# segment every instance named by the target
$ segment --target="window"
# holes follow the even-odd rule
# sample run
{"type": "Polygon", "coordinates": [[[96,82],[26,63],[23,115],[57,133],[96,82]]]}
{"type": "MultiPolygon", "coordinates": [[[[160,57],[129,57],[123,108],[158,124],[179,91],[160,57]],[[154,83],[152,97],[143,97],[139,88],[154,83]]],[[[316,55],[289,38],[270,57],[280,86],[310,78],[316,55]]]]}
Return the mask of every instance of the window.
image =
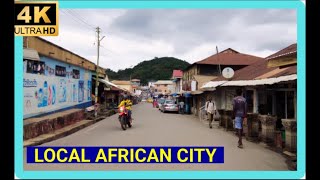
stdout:
{"type": "Polygon", "coordinates": [[[45,62],[37,61],[29,60],[25,60],[26,66],[26,72],[28,73],[39,74],[44,75],[45,73],[45,62]]]}
{"type": "Polygon", "coordinates": [[[167,87],[167,83],[166,85],[163,86],[167,87]]]}
{"type": "Polygon", "coordinates": [[[79,79],[80,78],[80,74],[79,70],[73,69],[73,72],[72,77],[75,79],[79,79]]]}
{"type": "Polygon", "coordinates": [[[55,71],[55,75],[57,76],[66,77],[66,67],[64,67],[56,65],[55,71]]]}

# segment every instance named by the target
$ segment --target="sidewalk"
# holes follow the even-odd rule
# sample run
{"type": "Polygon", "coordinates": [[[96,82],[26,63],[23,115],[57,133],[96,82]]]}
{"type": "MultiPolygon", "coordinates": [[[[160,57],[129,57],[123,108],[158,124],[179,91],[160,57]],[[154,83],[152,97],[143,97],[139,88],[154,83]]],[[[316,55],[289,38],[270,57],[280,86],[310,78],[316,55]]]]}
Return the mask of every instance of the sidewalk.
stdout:
{"type": "MultiPolygon", "coordinates": [[[[275,147],[271,146],[270,145],[266,143],[261,141],[257,141],[246,139],[246,138],[243,134],[243,141],[247,141],[249,142],[258,144],[263,147],[270,150],[280,154],[284,157],[286,158],[286,163],[289,169],[294,171],[297,170],[297,164],[296,162],[297,158],[297,154],[292,153],[287,151],[281,151],[275,147]]],[[[226,130],[226,128],[224,127],[219,126],[219,121],[213,121],[212,126],[213,124],[213,129],[216,129],[235,136],[236,139],[237,137],[236,132],[233,130],[226,130]]],[[[200,120],[200,122],[201,122],[209,127],[209,121],[207,120],[200,120]]]]}
{"type": "MultiPolygon", "coordinates": [[[[24,140],[23,145],[23,147],[30,146],[35,146],[39,145],[67,136],[80,130],[91,125],[104,119],[114,114],[114,112],[107,112],[103,113],[100,113],[98,117],[90,120],[88,119],[84,119],[68,125],[58,129],[52,130],[51,132],[45,133],[35,137],[24,140]]],[[[29,125],[31,123],[27,122],[26,121],[25,125],[29,125]]],[[[56,115],[49,115],[52,116],[58,116],[56,115]]],[[[36,130],[36,129],[37,128],[33,129],[36,130]]],[[[35,120],[30,120],[33,121],[35,120]]]]}

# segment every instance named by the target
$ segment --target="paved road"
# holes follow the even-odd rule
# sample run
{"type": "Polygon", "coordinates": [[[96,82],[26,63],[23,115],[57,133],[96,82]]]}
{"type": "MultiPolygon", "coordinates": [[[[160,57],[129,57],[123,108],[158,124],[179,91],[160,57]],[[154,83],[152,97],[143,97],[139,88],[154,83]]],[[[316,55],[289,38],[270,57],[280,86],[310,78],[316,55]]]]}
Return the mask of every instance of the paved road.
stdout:
{"type": "Polygon", "coordinates": [[[132,128],[125,131],[121,130],[119,123],[117,120],[117,115],[112,116],[66,137],[41,145],[44,146],[111,146],[124,145],[129,146],[133,145],[137,146],[141,145],[156,146],[160,146],[164,145],[171,146],[225,146],[225,164],[28,164],[24,164],[25,170],[119,170],[288,170],[284,157],[279,154],[265,148],[261,145],[245,141],[244,139],[244,149],[237,148],[237,137],[233,134],[217,128],[209,129],[208,126],[192,115],[182,115],[171,113],[162,113],[158,110],[152,107],[150,103],[142,103],[133,107],[134,124],[132,128]]]}

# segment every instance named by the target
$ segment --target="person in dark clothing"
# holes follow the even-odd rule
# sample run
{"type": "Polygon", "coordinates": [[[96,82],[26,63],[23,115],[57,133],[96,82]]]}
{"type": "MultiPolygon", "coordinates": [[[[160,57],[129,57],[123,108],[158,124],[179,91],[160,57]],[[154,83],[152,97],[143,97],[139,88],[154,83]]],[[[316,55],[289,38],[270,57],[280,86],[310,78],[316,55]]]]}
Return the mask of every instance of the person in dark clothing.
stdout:
{"type": "Polygon", "coordinates": [[[236,91],[236,95],[237,95],[233,100],[233,117],[235,120],[235,128],[237,129],[239,138],[238,145],[239,148],[243,148],[242,139],[243,124],[243,120],[245,120],[247,116],[247,104],[246,100],[242,95],[242,91],[241,89],[237,89],[236,91]]]}

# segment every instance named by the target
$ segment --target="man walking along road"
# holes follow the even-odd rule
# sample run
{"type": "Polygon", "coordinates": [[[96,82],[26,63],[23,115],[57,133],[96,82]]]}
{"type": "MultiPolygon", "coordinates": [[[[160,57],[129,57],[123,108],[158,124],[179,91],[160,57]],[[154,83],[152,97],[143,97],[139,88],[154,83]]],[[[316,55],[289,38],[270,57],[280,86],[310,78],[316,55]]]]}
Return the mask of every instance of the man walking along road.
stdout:
{"type": "Polygon", "coordinates": [[[184,114],[184,101],[183,100],[179,102],[179,112],[180,114],[184,114]]]}
{"type": "Polygon", "coordinates": [[[209,120],[209,127],[212,128],[212,120],[213,122],[214,117],[217,113],[216,106],[215,102],[210,98],[209,98],[205,105],[205,109],[207,113],[209,120]]]}
{"type": "Polygon", "coordinates": [[[237,129],[239,138],[238,145],[239,148],[243,148],[242,139],[243,124],[243,120],[246,119],[247,113],[247,104],[246,100],[242,95],[242,91],[241,89],[237,89],[236,91],[236,95],[237,95],[233,100],[233,118],[235,118],[235,128],[237,129]]]}

